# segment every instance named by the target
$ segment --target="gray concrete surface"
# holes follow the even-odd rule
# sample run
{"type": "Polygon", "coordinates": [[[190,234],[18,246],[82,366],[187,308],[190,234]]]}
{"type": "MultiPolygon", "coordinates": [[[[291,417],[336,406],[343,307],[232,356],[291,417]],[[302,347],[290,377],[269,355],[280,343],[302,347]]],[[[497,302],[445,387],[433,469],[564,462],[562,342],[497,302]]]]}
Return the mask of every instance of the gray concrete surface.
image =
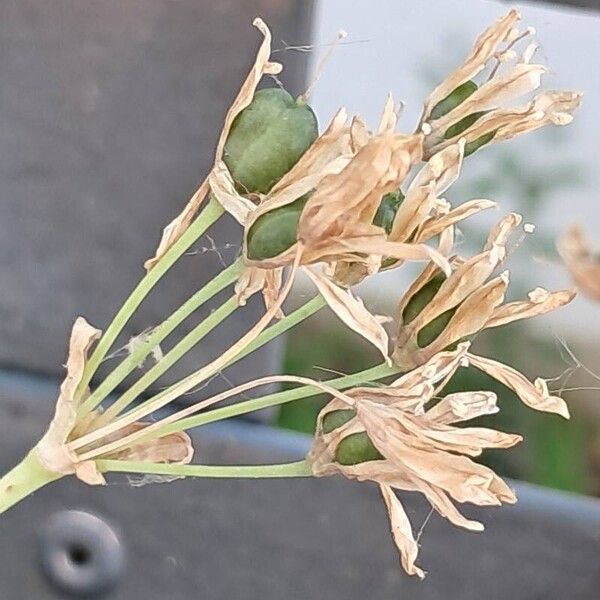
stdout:
{"type": "MultiPolygon", "coordinates": [[[[113,476],[106,487],[92,489],[73,480],[60,481],[42,490],[0,518],[0,599],[5,600],[46,600],[73,597],[55,593],[38,566],[38,536],[52,516],[65,509],[90,511],[110,524],[119,534],[129,563],[124,578],[112,594],[100,597],[114,600],[271,599],[385,600],[403,598],[414,600],[597,600],[600,587],[600,501],[552,492],[524,484],[515,484],[520,501],[516,506],[482,511],[467,508],[466,514],[482,518],[488,529],[480,535],[462,531],[433,515],[423,530],[420,561],[430,572],[423,584],[409,579],[400,569],[383,504],[374,486],[335,479],[321,480],[256,481],[194,480],[132,487],[124,476],[113,476]]],[[[195,432],[198,462],[236,464],[293,460],[305,454],[309,439],[258,425],[235,422],[206,427],[195,432]]],[[[0,377],[0,471],[10,468],[39,436],[51,411],[54,385],[5,374],[0,377]]],[[[419,528],[429,511],[420,497],[402,496],[414,525],[419,528]]]]}

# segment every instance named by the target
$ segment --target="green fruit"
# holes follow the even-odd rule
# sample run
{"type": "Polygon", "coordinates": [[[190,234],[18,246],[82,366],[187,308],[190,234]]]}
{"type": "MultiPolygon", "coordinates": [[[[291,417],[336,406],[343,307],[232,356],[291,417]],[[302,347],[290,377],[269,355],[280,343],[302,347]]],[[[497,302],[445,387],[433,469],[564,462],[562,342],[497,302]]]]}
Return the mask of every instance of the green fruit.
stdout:
{"type": "Polygon", "coordinates": [[[461,134],[474,124],[478,120],[490,111],[479,111],[466,116],[462,119],[448,128],[444,135],[444,139],[450,139],[461,134]]]}
{"type": "Polygon", "coordinates": [[[384,196],[383,197],[373,220],[373,224],[383,228],[389,236],[392,229],[396,214],[405,197],[399,189],[398,191],[389,193],[384,196]]]}
{"type": "Polygon", "coordinates": [[[234,120],[224,147],[223,159],[229,170],[240,193],[267,193],[279,179],[291,169],[318,136],[318,126],[315,114],[307,104],[296,101],[288,92],[279,88],[270,88],[257,91],[251,103],[234,120]]]}
{"type": "Polygon", "coordinates": [[[260,216],[251,226],[247,235],[247,255],[250,260],[265,260],[277,256],[294,245],[297,240],[297,227],[301,213],[309,197],[308,193],[290,204],[276,208],[260,216]]]}
{"type": "MultiPolygon", "coordinates": [[[[458,307],[454,307],[439,315],[421,329],[419,331],[417,335],[417,343],[420,348],[423,348],[434,342],[444,330],[455,313],[458,307]]],[[[446,350],[450,350],[450,348],[446,348],[446,350]]]]}
{"type": "MultiPolygon", "coordinates": [[[[341,440],[336,449],[335,458],[336,462],[343,465],[352,465],[373,460],[380,460],[384,458],[375,447],[365,432],[350,435],[341,440]]],[[[353,409],[340,409],[329,413],[323,418],[322,425],[322,429],[324,433],[329,433],[351,420],[356,414],[353,409]]]]}
{"type": "Polygon", "coordinates": [[[430,116],[430,120],[436,120],[447,114],[461,104],[479,88],[473,81],[469,80],[457,87],[447,96],[435,105],[431,111],[430,116]]]}
{"type": "MultiPolygon", "coordinates": [[[[413,321],[434,298],[446,278],[445,274],[441,273],[436,275],[411,297],[405,308],[402,315],[403,323],[408,324],[413,321]]],[[[423,348],[434,342],[443,331],[456,311],[458,307],[453,307],[438,316],[419,330],[417,334],[417,343],[420,348],[423,348]]]]}
{"type": "Polygon", "coordinates": [[[402,318],[404,324],[408,324],[414,320],[433,299],[446,279],[445,274],[439,273],[432,278],[415,293],[410,299],[403,311],[402,318]]]}
{"type": "Polygon", "coordinates": [[[480,148],[485,145],[489,143],[494,137],[497,131],[497,130],[489,132],[481,136],[475,140],[466,144],[464,151],[464,158],[472,154],[480,148]]]}
{"type": "Polygon", "coordinates": [[[384,458],[371,441],[366,432],[360,432],[348,436],[341,440],[336,449],[335,459],[339,464],[346,465],[353,465],[374,460],[382,460],[384,458]]]}
{"type": "Polygon", "coordinates": [[[339,410],[331,411],[325,415],[322,421],[322,429],[325,434],[329,433],[345,424],[355,416],[355,411],[351,409],[341,409],[339,410]]]}

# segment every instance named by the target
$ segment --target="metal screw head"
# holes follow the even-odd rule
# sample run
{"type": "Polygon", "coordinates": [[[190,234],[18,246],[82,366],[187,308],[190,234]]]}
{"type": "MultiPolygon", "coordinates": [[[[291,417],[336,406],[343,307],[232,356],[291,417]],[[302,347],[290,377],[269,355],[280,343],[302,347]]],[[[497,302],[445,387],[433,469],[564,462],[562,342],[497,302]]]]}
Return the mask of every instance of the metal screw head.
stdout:
{"type": "Polygon", "coordinates": [[[122,578],[125,567],[125,553],[118,537],[111,527],[96,515],[78,510],[55,512],[44,524],[39,534],[39,554],[42,570],[53,586],[70,597],[81,598],[101,595],[113,589],[122,578]]]}

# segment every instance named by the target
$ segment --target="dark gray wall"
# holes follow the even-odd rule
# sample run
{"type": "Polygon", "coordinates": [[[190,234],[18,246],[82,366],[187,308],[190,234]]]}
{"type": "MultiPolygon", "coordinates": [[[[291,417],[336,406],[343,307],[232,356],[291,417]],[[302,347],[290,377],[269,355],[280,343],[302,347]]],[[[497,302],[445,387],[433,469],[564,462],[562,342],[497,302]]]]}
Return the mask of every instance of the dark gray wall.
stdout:
{"type": "MultiPolygon", "coordinates": [[[[259,14],[273,27],[274,45],[308,42],[311,1],[228,0],[0,0],[0,322],[0,365],[51,374],[61,374],[67,339],[75,316],[81,314],[102,329],[143,274],[142,262],[152,254],[163,226],[178,213],[210,166],[213,150],[225,113],[251,63],[261,37],[250,23],[259,14]]],[[[213,251],[190,256],[160,285],[131,322],[121,342],[160,321],[219,269],[220,259],[213,251]]],[[[224,347],[260,313],[257,297],[242,315],[231,319],[184,360],[179,374],[188,371],[224,347]]],[[[229,376],[236,380],[277,370],[278,356],[272,349],[253,356],[229,376]]],[[[293,92],[302,92],[306,56],[288,51],[277,56],[289,67],[282,78],[293,92]]],[[[236,225],[227,220],[210,231],[218,247],[232,242],[235,248],[222,251],[226,261],[233,258],[241,236],[236,225]]],[[[182,329],[183,333],[209,312],[206,306],[182,329]]]]}
{"type": "MultiPolygon", "coordinates": [[[[0,599],[5,600],[45,600],[74,598],[67,594],[56,595],[39,568],[39,537],[52,517],[69,509],[89,511],[106,521],[119,535],[129,565],[113,595],[99,597],[115,600],[405,600],[597,600],[600,586],[600,502],[516,483],[519,503],[513,507],[463,510],[486,523],[485,533],[466,533],[433,514],[421,536],[420,564],[430,571],[423,584],[402,573],[381,498],[374,486],[339,479],[258,481],[192,480],[132,487],[124,476],[113,476],[106,487],[93,489],[69,478],[45,488],[0,517],[0,599]]],[[[242,464],[295,460],[306,454],[308,438],[245,423],[204,427],[196,432],[197,462],[242,464]]],[[[39,400],[53,395],[46,384],[0,374],[0,472],[9,469],[38,438],[53,408],[39,400]]],[[[428,506],[412,493],[401,495],[416,530],[428,516],[428,506]]]]}

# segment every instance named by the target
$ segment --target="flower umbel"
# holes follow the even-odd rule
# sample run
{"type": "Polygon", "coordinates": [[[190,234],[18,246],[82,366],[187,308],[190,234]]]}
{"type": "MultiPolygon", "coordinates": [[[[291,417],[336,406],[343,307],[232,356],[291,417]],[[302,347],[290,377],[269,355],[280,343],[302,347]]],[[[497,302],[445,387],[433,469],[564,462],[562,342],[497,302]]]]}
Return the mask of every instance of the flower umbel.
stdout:
{"type": "Polygon", "coordinates": [[[374,481],[379,485],[389,514],[394,540],[400,553],[402,565],[407,573],[423,578],[425,572],[415,564],[418,548],[409,520],[394,490],[417,491],[423,494],[437,512],[456,525],[474,531],[483,531],[483,524],[465,518],[456,508],[453,502],[490,506],[516,502],[516,497],[508,485],[490,469],[471,460],[488,448],[510,448],[521,441],[521,436],[481,427],[456,427],[458,423],[497,412],[496,397],[493,392],[466,392],[447,395],[434,406],[429,406],[458,368],[469,364],[468,343],[463,343],[455,351],[439,353],[424,365],[402,376],[387,387],[356,388],[330,401],[319,415],[316,436],[308,459],[316,476],[327,476],[339,473],[350,479],[374,481]]]}
{"type": "Polygon", "coordinates": [[[516,51],[517,44],[533,35],[535,30],[528,26],[522,33],[516,28],[521,14],[512,8],[508,13],[480,35],[465,61],[440,84],[436,87],[426,100],[419,128],[425,135],[423,157],[427,158],[461,137],[466,139],[465,156],[469,155],[482,146],[508,139],[539,128],[548,124],[565,125],[572,121],[572,112],[580,105],[581,93],[569,91],[545,91],[534,97],[527,105],[520,107],[509,107],[508,103],[537,89],[541,84],[541,77],[547,70],[545,66],[531,62],[537,47],[535,43],[529,43],[520,54],[516,51]],[[484,81],[477,83],[473,79],[488,68],[488,74],[484,81]]]}
{"type": "Polygon", "coordinates": [[[457,256],[453,259],[454,270],[448,278],[433,264],[428,265],[404,294],[398,309],[399,326],[392,359],[403,368],[412,368],[424,363],[437,353],[464,339],[469,339],[484,329],[495,327],[550,312],[570,302],[575,296],[574,289],[552,292],[539,288],[532,290],[527,300],[503,303],[509,280],[508,271],[493,275],[506,257],[506,246],[521,221],[520,215],[511,212],[493,228],[481,253],[467,260],[457,256]]]}

